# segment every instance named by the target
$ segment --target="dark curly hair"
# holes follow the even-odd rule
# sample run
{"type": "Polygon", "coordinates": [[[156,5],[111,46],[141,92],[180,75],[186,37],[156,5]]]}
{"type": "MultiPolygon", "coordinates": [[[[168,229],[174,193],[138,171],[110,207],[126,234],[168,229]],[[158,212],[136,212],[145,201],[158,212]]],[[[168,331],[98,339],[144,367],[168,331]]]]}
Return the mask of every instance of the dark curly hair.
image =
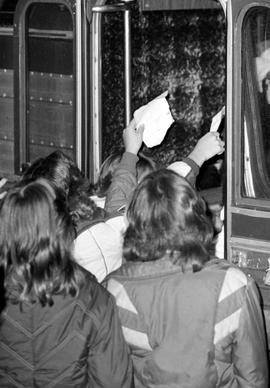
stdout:
{"type": "Polygon", "coordinates": [[[71,195],[79,188],[88,191],[89,183],[75,163],[70,157],[59,150],[57,150],[43,158],[36,159],[24,172],[22,178],[22,182],[29,182],[41,178],[47,179],[48,181],[58,189],[65,191],[66,196],[71,195]]]}
{"type": "Polygon", "coordinates": [[[15,285],[17,296],[15,302],[39,300],[42,305],[53,305],[53,295],[60,294],[77,296],[80,287],[84,282],[84,276],[80,268],[73,260],[72,254],[73,232],[72,220],[63,202],[58,200],[52,187],[46,180],[38,180],[25,185],[21,184],[7,193],[0,206],[0,264],[5,276],[5,289],[8,290],[11,284],[15,285]]]}
{"type": "Polygon", "coordinates": [[[22,179],[22,183],[33,181],[40,178],[47,179],[54,188],[60,192],[62,192],[67,201],[70,213],[75,227],[83,220],[90,220],[104,217],[105,213],[103,209],[98,208],[94,201],[90,199],[89,195],[90,191],[90,185],[88,181],[77,166],[72,159],[61,151],[58,150],[43,158],[40,158],[33,162],[24,173],[22,179]]]}
{"type": "Polygon", "coordinates": [[[125,233],[123,248],[124,256],[127,261],[146,261],[157,260],[169,254],[172,260],[182,266],[183,270],[191,269],[193,272],[200,270],[205,262],[210,259],[209,254],[212,246],[213,234],[213,228],[210,219],[207,217],[205,204],[203,200],[187,181],[176,173],[167,169],[161,169],[147,175],[136,188],[133,196],[127,210],[128,227],[125,233]]]}

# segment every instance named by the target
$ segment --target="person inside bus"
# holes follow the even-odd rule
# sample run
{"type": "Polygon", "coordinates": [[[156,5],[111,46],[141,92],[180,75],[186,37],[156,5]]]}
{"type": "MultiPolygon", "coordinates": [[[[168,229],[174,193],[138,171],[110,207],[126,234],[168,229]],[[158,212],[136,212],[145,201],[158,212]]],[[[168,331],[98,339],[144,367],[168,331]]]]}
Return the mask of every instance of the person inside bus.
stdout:
{"type": "Polygon", "coordinates": [[[126,216],[128,225],[124,236],[123,253],[126,262],[120,269],[109,275],[104,284],[115,298],[118,309],[124,335],[132,355],[134,370],[135,387],[206,388],[214,387],[243,388],[251,387],[268,388],[268,372],[265,331],[259,296],[255,283],[252,279],[247,277],[238,267],[231,265],[226,260],[212,259],[210,255],[213,233],[212,224],[206,214],[205,202],[194,188],[182,177],[174,171],[163,168],[147,175],[137,186],[127,207],[126,216]]]}
{"type": "Polygon", "coordinates": [[[48,181],[38,180],[8,191],[0,206],[0,262],[1,270],[4,274],[5,306],[1,314],[0,337],[0,387],[7,387],[91,387],[126,388],[133,387],[132,365],[128,348],[124,340],[115,304],[114,299],[88,272],[76,264],[72,256],[73,230],[72,221],[64,202],[60,200],[48,181]]]}

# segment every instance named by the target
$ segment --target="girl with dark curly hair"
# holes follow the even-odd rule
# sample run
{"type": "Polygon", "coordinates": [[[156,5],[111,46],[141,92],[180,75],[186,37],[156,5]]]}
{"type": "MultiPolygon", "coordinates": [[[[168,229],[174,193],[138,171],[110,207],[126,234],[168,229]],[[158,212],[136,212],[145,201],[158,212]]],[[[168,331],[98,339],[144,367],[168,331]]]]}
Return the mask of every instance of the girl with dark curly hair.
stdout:
{"type": "Polygon", "coordinates": [[[196,191],[187,181],[175,172],[167,169],[162,169],[147,175],[135,189],[126,214],[128,226],[124,236],[123,250],[126,264],[110,275],[106,281],[107,289],[115,296],[124,335],[131,351],[134,367],[136,388],[150,387],[183,388],[210,388],[214,387],[237,388],[254,387],[266,388],[268,381],[268,370],[264,327],[259,297],[254,281],[246,276],[239,268],[231,265],[225,260],[211,258],[211,249],[213,232],[211,222],[206,216],[204,202],[196,191]]]}
{"type": "Polygon", "coordinates": [[[8,387],[89,387],[133,387],[132,369],[127,347],[124,341],[113,298],[88,272],[75,263],[72,256],[73,230],[71,219],[63,201],[59,201],[52,187],[43,179],[10,190],[2,201],[0,209],[0,267],[4,276],[5,306],[1,314],[0,337],[0,387],[8,387]]]}

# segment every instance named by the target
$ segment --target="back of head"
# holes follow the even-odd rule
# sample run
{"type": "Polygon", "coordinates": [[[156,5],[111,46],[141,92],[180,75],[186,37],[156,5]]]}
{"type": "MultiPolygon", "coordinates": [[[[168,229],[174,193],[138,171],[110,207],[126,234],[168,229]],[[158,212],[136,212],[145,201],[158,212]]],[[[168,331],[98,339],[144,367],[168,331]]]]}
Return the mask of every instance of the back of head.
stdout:
{"type": "Polygon", "coordinates": [[[127,260],[138,260],[142,261],[155,260],[159,259],[168,254],[185,270],[189,269],[196,271],[202,268],[204,262],[209,259],[209,251],[211,247],[213,234],[212,224],[206,214],[205,203],[198,194],[187,181],[176,173],[167,169],[162,169],[147,175],[136,188],[133,196],[127,210],[128,227],[125,234],[124,243],[124,255],[127,260]]]}
{"type": "Polygon", "coordinates": [[[71,219],[63,203],[58,200],[52,187],[44,180],[37,180],[10,190],[5,197],[1,204],[0,211],[1,222],[0,227],[0,264],[4,269],[6,286],[15,285],[19,295],[19,301],[37,299],[43,304],[53,304],[53,294],[60,293],[75,295],[77,294],[80,281],[72,262],[71,251],[73,236],[73,228],[71,219]]]}
{"type": "Polygon", "coordinates": [[[105,197],[112,181],[113,175],[121,160],[121,158],[123,153],[121,150],[117,150],[113,152],[103,161],[103,162],[100,169],[98,178],[95,189],[96,194],[100,197],[105,197]]]}
{"type": "Polygon", "coordinates": [[[23,182],[33,181],[40,178],[44,178],[46,179],[57,188],[62,190],[68,195],[72,191],[76,190],[79,186],[83,184],[84,179],[81,172],[72,159],[61,151],[57,150],[46,157],[40,158],[33,162],[30,166],[24,173],[22,178],[23,182]]]}
{"type": "Polygon", "coordinates": [[[148,174],[156,170],[156,165],[153,159],[150,158],[141,153],[139,153],[139,159],[136,165],[137,175],[137,181],[139,182],[148,174]]]}

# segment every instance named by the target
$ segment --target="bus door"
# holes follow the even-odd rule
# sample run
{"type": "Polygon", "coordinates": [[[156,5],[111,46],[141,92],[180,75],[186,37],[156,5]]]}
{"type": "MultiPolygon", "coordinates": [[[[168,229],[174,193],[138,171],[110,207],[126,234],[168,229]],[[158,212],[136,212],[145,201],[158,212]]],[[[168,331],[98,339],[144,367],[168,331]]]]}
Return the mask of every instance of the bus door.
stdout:
{"type": "Polygon", "coordinates": [[[84,0],[19,0],[16,8],[14,20],[14,62],[15,126],[14,134],[15,144],[15,173],[20,175],[24,164],[46,155],[58,149],[71,156],[83,171],[87,170],[88,120],[87,91],[85,87],[87,83],[87,57],[89,51],[87,41],[88,34],[87,29],[88,23],[84,11],[86,4],[84,0]]]}
{"type": "Polygon", "coordinates": [[[125,125],[129,124],[131,117],[131,31],[130,15],[132,4],[134,0],[124,1],[112,4],[106,4],[106,0],[97,0],[96,3],[89,1],[87,10],[88,18],[91,28],[91,83],[90,87],[91,103],[91,130],[92,138],[90,150],[90,156],[93,167],[90,172],[90,180],[96,182],[102,159],[102,52],[104,49],[102,43],[102,20],[104,15],[119,13],[123,15],[123,26],[124,34],[122,44],[124,48],[124,85],[123,90],[125,97],[125,125]]]}
{"type": "Polygon", "coordinates": [[[227,6],[228,33],[227,66],[227,127],[226,146],[227,150],[226,159],[227,164],[226,215],[226,251],[228,259],[239,266],[250,276],[256,280],[261,292],[269,341],[270,339],[270,206],[270,1],[230,0],[227,6]]]}
{"type": "MultiPolygon", "coordinates": [[[[94,2],[88,1],[88,18],[91,25],[92,68],[91,73],[92,78],[91,87],[91,121],[92,125],[91,132],[93,136],[92,151],[94,168],[92,181],[96,180],[101,161],[111,144],[105,137],[111,136],[106,126],[108,122],[114,124],[107,117],[110,113],[107,105],[114,103],[117,108],[121,105],[119,112],[121,116],[121,124],[123,124],[122,115],[125,116],[125,125],[127,125],[134,110],[135,104],[138,108],[146,103],[145,95],[151,94],[151,79],[157,78],[164,87],[172,91],[181,90],[181,86],[176,84],[177,73],[180,73],[177,62],[181,60],[179,55],[175,50],[182,51],[176,46],[182,47],[181,38],[175,34],[176,29],[181,17],[185,20],[185,11],[190,15],[192,10],[202,10],[206,12],[210,9],[221,10],[224,0],[220,2],[213,0],[144,0],[128,1],[123,0],[113,4],[102,0],[98,0],[94,2]],[[175,42],[171,47],[171,60],[169,68],[162,75],[162,70],[157,68],[166,50],[164,46],[170,44],[169,40],[164,44],[165,39],[160,39],[160,35],[167,34],[170,40],[170,28],[172,33],[171,42],[175,42]],[[108,48],[108,35],[111,35],[109,40],[117,52],[113,58],[118,65],[108,71],[108,58],[104,53],[108,48]],[[152,20],[163,20],[165,27],[151,35],[149,33],[153,27],[152,20]],[[113,82],[107,83],[108,73],[114,78],[117,92],[106,89],[106,87],[113,87],[113,82]],[[150,75],[144,85],[143,61],[150,75]],[[154,44],[160,45],[161,54],[154,49],[154,44]],[[130,31],[130,18],[133,22],[132,37],[130,31]],[[123,58],[124,66],[122,70],[119,57],[123,58]],[[148,34],[146,38],[137,39],[139,35],[148,34]],[[149,71],[150,67],[156,71],[161,70],[156,74],[149,71]],[[111,30],[111,34],[105,29],[108,25],[111,30]],[[119,33],[119,27],[123,29],[124,33],[119,33]],[[119,92],[123,82],[123,93],[119,92]],[[155,64],[152,67],[148,65],[151,61],[155,64]],[[144,39],[143,48],[139,49],[144,39]],[[132,73],[130,64],[132,56],[132,73]],[[133,90],[132,99],[129,93],[133,90]],[[141,21],[141,29],[137,28],[141,21]],[[132,109],[130,100],[134,104],[132,109]],[[172,20],[171,26],[168,20],[172,20]],[[118,45],[114,44],[117,39],[118,45]],[[115,68],[118,72],[113,73],[115,68]],[[169,16],[164,16],[167,12],[169,16]],[[141,92],[137,93],[139,88],[141,92]]],[[[181,101],[175,108],[180,117],[181,101]]],[[[199,108],[202,116],[206,113],[201,104],[199,108]]],[[[156,94],[152,94],[152,98],[162,93],[163,89],[156,94]]],[[[200,84],[202,75],[197,75],[200,84]]],[[[190,76],[190,84],[192,89],[193,81],[190,76]]],[[[115,130],[112,138],[116,139],[115,130]]],[[[116,131],[121,137],[121,132],[116,131]]],[[[184,24],[183,20],[180,25],[184,24]]]]}

